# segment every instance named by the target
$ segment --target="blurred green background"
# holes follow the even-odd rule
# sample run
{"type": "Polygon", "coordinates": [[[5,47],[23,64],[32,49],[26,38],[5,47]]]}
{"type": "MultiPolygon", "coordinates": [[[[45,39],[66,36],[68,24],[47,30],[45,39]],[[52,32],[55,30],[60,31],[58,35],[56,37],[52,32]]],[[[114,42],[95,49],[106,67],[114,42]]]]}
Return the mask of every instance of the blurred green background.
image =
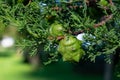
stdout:
{"type": "Polygon", "coordinates": [[[66,62],[58,61],[60,62],[50,64],[46,66],[42,66],[38,68],[34,68],[34,66],[31,66],[33,65],[27,63],[23,63],[23,57],[21,53],[18,52],[20,51],[15,51],[14,49],[10,49],[0,48],[0,80],[103,80],[103,75],[101,74],[95,74],[87,73],[89,74],[83,73],[79,73],[75,71],[73,64],[66,62]]]}

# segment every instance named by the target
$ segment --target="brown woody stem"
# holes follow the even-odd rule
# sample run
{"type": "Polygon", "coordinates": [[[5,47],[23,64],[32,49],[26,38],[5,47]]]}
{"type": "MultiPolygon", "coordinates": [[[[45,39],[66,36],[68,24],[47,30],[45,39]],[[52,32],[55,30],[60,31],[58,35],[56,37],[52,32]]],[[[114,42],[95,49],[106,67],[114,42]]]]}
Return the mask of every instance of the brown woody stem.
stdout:
{"type": "MultiPolygon", "coordinates": [[[[111,14],[112,15],[103,16],[102,19],[104,19],[100,22],[94,25],[94,28],[97,28],[103,25],[108,21],[111,19],[112,19],[113,15],[111,14]]],[[[82,30],[79,31],[71,33],[74,35],[75,35],[85,32],[82,30]]],[[[89,28],[88,30],[90,30],[89,28]]]]}
{"type": "Polygon", "coordinates": [[[109,3],[112,5],[114,5],[112,1],[113,0],[109,0],[109,3]]]}
{"type": "Polygon", "coordinates": [[[94,28],[98,27],[104,24],[111,19],[112,19],[113,15],[112,14],[110,15],[104,16],[101,18],[105,19],[100,22],[94,25],[94,28]]]}

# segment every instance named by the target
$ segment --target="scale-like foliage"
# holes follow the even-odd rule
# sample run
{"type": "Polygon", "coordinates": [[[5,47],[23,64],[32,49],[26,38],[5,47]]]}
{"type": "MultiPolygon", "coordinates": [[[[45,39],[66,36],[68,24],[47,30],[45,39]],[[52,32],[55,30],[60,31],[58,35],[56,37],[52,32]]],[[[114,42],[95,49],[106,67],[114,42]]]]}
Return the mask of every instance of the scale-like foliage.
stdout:
{"type": "Polygon", "coordinates": [[[11,24],[17,28],[18,36],[19,34],[18,40],[16,40],[16,46],[22,47],[23,49],[28,47],[31,48],[29,52],[32,54],[41,53],[42,51],[43,61],[47,64],[52,62],[53,61],[58,61],[61,56],[58,51],[57,49],[59,45],[59,41],[65,37],[67,35],[77,36],[78,34],[83,33],[85,34],[83,38],[85,39],[82,41],[83,45],[82,49],[85,51],[85,55],[81,58],[84,59],[90,59],[91,61],[95,61],[96,57],[99,56],[104,55],[106,61],[110,63],[110,57],[108,57],[112,54],[116,54],[116,48],[117,50],[120,46],[120,8],[119,4],[120,4],[119,0],[112,0],[114,1],[108,0],[110,1],[104,0],[76,0],[72,1],[72,0],[68,1],[64,0],[28,0],[28,3],[23,0],[15,2],[12,0],[9,2],[6,0],[0,2],[0,26],[2,34],[3,34],[3,30],[5,30],[11,24]],[[56,37],[51,36],[49,32],[51,25],[56,22],[62,24],[63,28],[65,29],[64,31],[65,35],[56,37]],[[41,46],[45,48],[40,48],[41,46]],[[3,22],[4,26],[2,24],[3,22]]]}

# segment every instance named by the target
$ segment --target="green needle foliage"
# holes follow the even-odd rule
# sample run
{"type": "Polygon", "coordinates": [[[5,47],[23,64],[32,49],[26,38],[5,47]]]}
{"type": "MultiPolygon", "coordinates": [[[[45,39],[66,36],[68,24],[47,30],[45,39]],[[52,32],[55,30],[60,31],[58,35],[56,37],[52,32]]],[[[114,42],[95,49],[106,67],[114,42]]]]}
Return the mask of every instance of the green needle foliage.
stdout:
{"type": "Polygon", "coordinates": [[[1,0],[0,3],[0,34],[4,34],[6,32],[2,32],[7,29],[9,25],[11,25],[17,28],[18,37],[17,37],[16,41],[16,45],[17,47],[21,47],[23,50],[27,48],[30,48],[29,52],[32,55],[39,53],[41,54],[43,63],[48,64],[52,62],[57,61],[62,57],[59,53],[57,49],[59,45],[60,37],[63,37],[67,35],[77,36],[81,32],[85,33],[83,42],[81,43],[89,43],[85,45],[81,48],[85,51],[84,57],[83,55],[82,59],[90,59],[90,60],[95,62],[96,57],[99,56],[104,55],[104,60],[105,58],[106,62],[111,63],[110,58],[109,58],[111,54],[116,54],[116,48],[117,50],[120,46],[120,4],[119,0],[113,0],[112,3],[111,3],[106,0],[92,0],[94,2],[91,2],[91,0],[80,0],[71,1],[69,2],[65,0],[61,0],[57,2],[53,0],[29,0],[25,2],[25,0],[19,0],[15,2],[14,0],[1,0]],[[55,37],[50,36],[49,29],[51,25],[52,24],[56,22],[58,22],[63,25],[65,35],[63,36],[58,36],[58,38],[53,38],[55,37]]]}

